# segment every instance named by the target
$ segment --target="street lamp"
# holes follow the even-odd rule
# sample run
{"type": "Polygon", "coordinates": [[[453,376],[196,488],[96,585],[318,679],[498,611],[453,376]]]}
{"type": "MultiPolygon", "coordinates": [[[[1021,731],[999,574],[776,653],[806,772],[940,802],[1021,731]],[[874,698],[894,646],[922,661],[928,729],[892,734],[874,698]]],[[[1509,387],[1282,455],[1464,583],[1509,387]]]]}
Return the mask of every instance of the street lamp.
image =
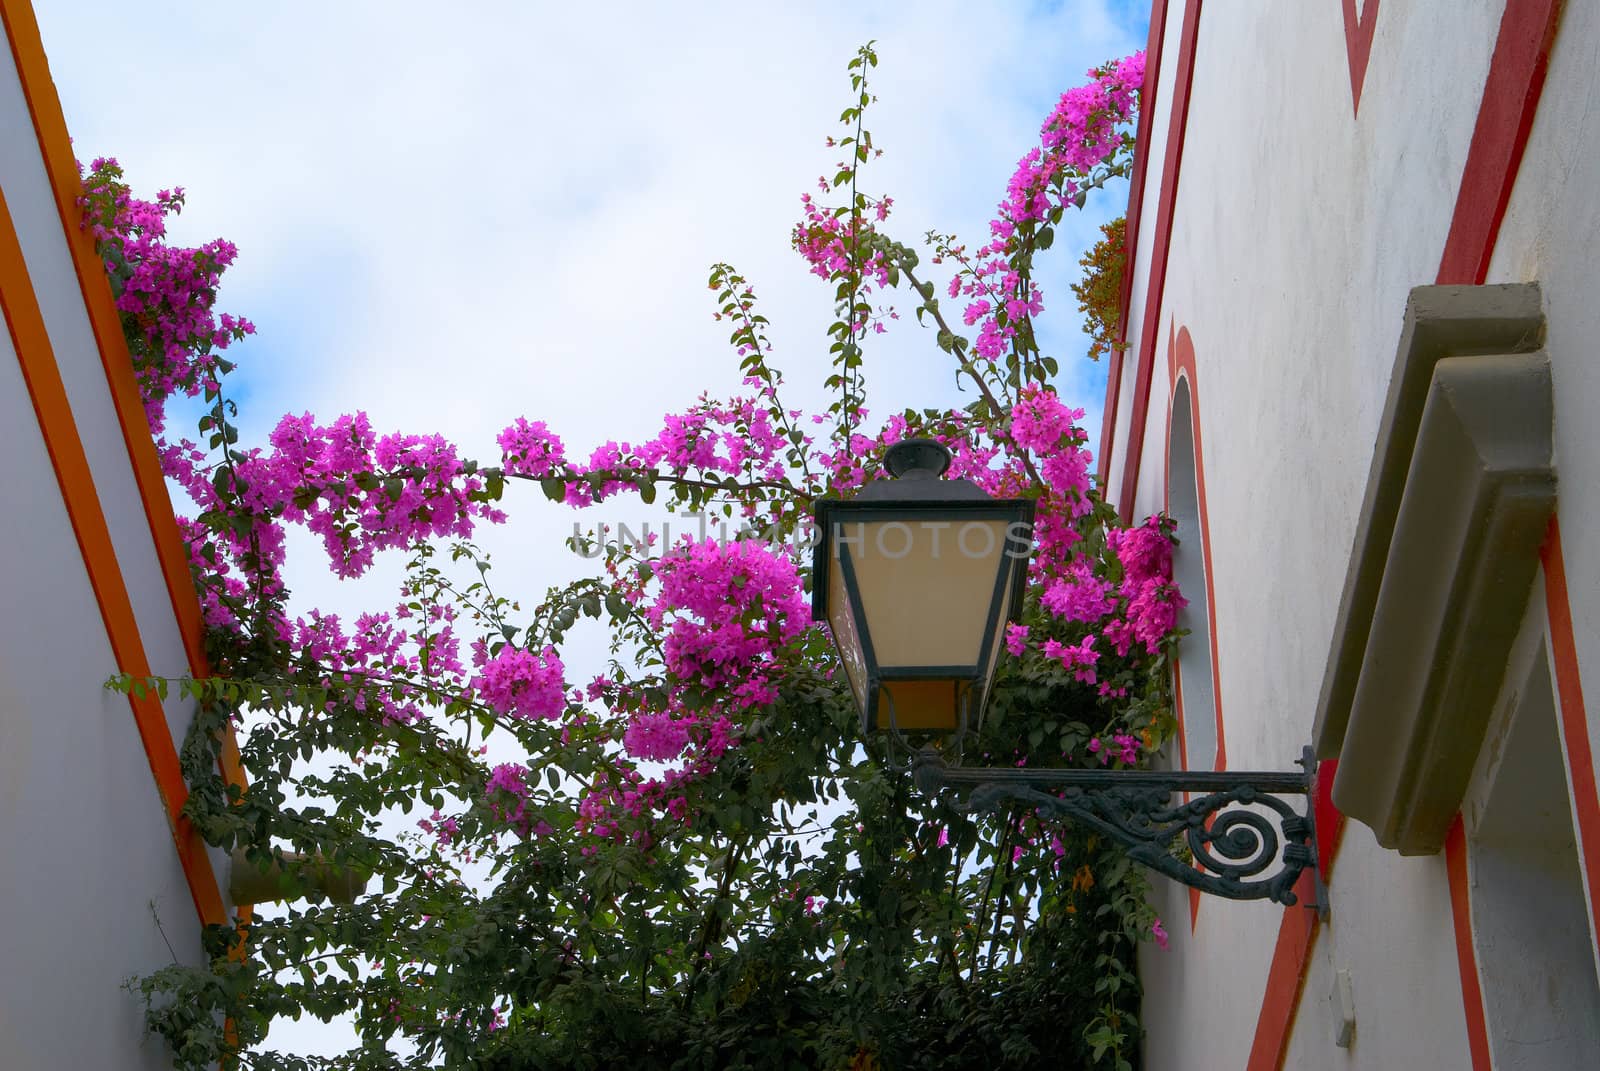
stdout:
{"type": "Polygon", "coordinates": [[[893,479],[871,482],[854,498],[817,500],[814,515],[819,536],[813,559],[813,618],[828,621],[865,734],[888,731],[895,745],[911,750],[907,732],[924,737],[911,762],[915,785],[926,794],[966,790],[966,809],[993,812],[1020,803],[1046,819],[1072,819],[1123,845],[1133,860],[1192,887],[1232,899],[1267,899],[1293,905],[1295,883],[1308,867],[1316,880],[1316,908],[1325,909],[1326,899],[1317,868],[1312,808],[1300,814],[1278,796],[1311,796],[1316,761],[1307,747],[1298,772],[1215,772],[967,767],[961,764],[961,740],[981,725],[1002,647],[1004,625],[1019,615],[1032,541],[1033,500],[992,498],[967,479],[942,480],[951,454],[936,440],[914,439],[890,445],[884,461],[893,479]],[[1186,802],[1173,802],[1176,793],[1199,793],[1186,802]]]}
{"type": "Polygon", "coordinates": [[[815,517],[821,537],[815,548],[813,616],[829,623],[866,732],[916,730],[955,734],[967,729],[971,713],[981,714],[999,657],[1005,621],[1019,614],[1029,554],[1034,502],[1028,499],[993,500],[968,479],[940,480],[951,460],[948,450],[936,441],[918,438],[890,445],[885,461],[894,479],[873,482],[851,500],[823,499],[816,504],[815,517]]]}

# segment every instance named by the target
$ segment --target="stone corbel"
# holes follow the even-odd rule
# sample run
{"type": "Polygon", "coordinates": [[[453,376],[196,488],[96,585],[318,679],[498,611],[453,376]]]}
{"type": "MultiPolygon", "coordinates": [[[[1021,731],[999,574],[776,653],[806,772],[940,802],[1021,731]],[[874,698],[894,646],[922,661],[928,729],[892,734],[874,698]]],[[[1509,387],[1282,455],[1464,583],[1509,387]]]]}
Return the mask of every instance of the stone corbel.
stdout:
{"type": "Polygon", "coordinates": [[[1556,502],[1550,365],[1543,351],[1544,322],[1537,284],[1431,287],[1413,289],[1336,625],[1314,731],[1317,756],[1340,759],[1331,794],[1338,809],[1372,827],[1382,845],[1410,855],[1438,852],[1461,804],[1537,568],[1538,551],[1556,502]]]}

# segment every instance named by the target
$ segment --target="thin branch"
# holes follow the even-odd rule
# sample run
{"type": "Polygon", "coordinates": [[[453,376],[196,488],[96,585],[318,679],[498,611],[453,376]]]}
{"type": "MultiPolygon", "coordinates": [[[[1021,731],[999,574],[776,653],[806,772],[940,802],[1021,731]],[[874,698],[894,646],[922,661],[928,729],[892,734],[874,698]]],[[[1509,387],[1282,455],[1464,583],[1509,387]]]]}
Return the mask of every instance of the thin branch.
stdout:
{"type": "MultiPolygon", "coordinates": [[[[1002,411],[1002,407],[974,365],[956,347],[952,347],[952,352],[960,364],[962,370],[974,381],[996,416],[1002,411]]],[[[1043,486],[1042,481],[1027,451],[1018,448],[1017,454],[1034,484],[1043,486]]],[[[924,306],[933,316],[941,331],[950,336],[955,334],[951,329],[936,305],[928,304],[924,298],[924,306]]],[[[902,264],[901,270],[919,294],[923,293],[921,284],[909,266],[902,264]]]]}

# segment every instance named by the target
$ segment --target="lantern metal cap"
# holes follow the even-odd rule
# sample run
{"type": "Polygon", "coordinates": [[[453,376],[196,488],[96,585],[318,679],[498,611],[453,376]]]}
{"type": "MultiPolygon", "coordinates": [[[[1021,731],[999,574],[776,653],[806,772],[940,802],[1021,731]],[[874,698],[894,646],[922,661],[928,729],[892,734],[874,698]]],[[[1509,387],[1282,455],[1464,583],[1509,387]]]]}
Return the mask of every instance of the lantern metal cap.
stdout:
{"type": "Polygon", "coordinates": [[[893,477],[900,479],[937,479],[945,473],[951,464],[952,456],[948,448],[936,440],[925,438],[915,438],[900,441],[889,446],[885,454],[885,466],[893,477]]]}
{"type": "MultiPolygon", "coordinates": [[[[942,442],[927,438],[912,438],[891,444],[885,451],[884,466],[891,478],[872,481],[866,484],[853,501],[867,503],[895,502],[900,503],[926,502],[933,503],[992,501],[976,484],[964,478],[942,479],[952,462],[952,453],[942,442]]],[[[839,504],[837,500],[824,499],[818,505],[830,506],[839,504]]]]}

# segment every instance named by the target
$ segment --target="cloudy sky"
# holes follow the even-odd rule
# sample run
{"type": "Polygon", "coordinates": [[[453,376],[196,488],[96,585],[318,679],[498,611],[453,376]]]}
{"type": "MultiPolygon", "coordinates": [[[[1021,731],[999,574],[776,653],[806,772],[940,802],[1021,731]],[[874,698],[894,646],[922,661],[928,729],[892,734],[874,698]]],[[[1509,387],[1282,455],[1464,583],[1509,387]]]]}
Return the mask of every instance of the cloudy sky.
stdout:
{"type": "MultiPolygon", "coordinates": [[[[1146,0],[759,4],[474,2],[451,5],[332,0],[251,4],[49,0],[35,4],[50,65],[80,159],[115,154],[141,192],[182,184],[190,202],[174,234],[190,244],[221,235],[238,243],[241,258],[225,279],[221,308],[253,318],[259,334],[235,351],[244,436],[258,441],[283,413],[310,411],[322,420],[363,408],[381,431],[443,432],[473,457],[496,460],[495,433],[519,415],[547,421],[576,456],[609,439],[643,441],[705,389],[726,396],[739,386],[737,366],[705,286],[709,264],[727,259],[754,282],[795,404],[821,404],[831,297],[788,245],[800,198],[839,157],[824,145],[848,99],[845,65],[859,44],[875,39],[880,59],[868,123],[885,155],[863,172],[862,189],[895,197],[890,231],[909,244],[933,227],[980,243],[1006,181],[1055,99],[1090,67],[1145,45],[1146,0]]],[[[1087,410],[1091,444],[1097,441],[1105,371],[1087,361],[1069,284],[1100,223],[1124,211],[1126,186],[1102,190],[1060,235],[1039,276],[1046,292],[1045,349],[1061,359],[1060,393],[1087,410]]],[[[503,586],[535,596],[577,569],[558,546],[573,519],[528,484],[511,488],[511,524],[489,535],[503,586]]],[[[867,350],[867,384],[876,411],[962,403],[948,360],[909,316],[867,350]]],[[[369,587],[334,584],[311,546],[291,547],[290,582],[305,604],[350,610],[391,606],[397,573],[381,568],[369,587]]]]}

